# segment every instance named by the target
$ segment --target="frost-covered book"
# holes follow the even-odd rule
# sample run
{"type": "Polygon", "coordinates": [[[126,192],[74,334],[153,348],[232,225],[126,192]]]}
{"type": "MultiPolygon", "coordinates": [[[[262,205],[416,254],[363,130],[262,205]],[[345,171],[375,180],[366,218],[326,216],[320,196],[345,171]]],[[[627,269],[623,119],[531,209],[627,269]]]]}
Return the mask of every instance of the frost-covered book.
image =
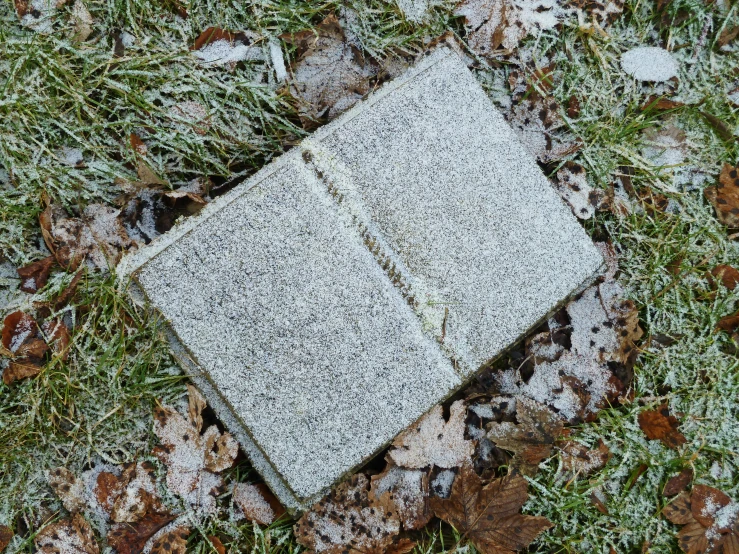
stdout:
{"type": "Polygon", "coordinates": [[[448,49],[438,49],[403,76],[391,82],[230,192],[144,249],[124,259],[123,274],[132,276],[131,289],[163,316],[174,351],[281,501],[291,510],[303,509],[322,496],[335,482],[367,461],[406,427],[469,380],[480,367],[499,356],[599,273],[603,258],[461,60],[448,49]]]}

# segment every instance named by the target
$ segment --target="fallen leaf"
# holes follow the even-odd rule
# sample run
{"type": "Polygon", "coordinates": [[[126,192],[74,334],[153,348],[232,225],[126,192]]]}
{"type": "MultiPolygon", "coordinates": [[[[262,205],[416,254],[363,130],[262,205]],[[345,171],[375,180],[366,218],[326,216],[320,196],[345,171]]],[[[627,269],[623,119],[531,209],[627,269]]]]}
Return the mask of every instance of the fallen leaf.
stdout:
{"type": "Polygon", "coordinates": [[[679,545],[682,550],[690,554],[735,554],[739,545],[739,504],[734,502],[724,493],[714,488],[703,485],[695,485],[690,494],[682,492],[662,510],[663,515],[672,523],[683,526],[678,535],[679,545]]]}
{"type": "Polygon", "coordinates": [[[71,513],[83,512],[86,507],[85,488],[84,482],[76,477],[69,469],[62,467],[58,467],[48,473],[47,479],[50,486],[55,493],[60,499],[65,508],[71,513]]]}
{"type": "Polygon", "coordinates": [[[183,526],[181,526],[167,531],[155,539],[150,550],[150,554],[186,554],[187,538],[190,533],[190,529],[183,526]]]}
{"type": "Polygon", "coordinates": [[[427,472],[415,469],[406,469],[389,464],[382,473],[371,477],[371,491],[376,498],[380,498],[387,493],[389,499],[393,504],[404,530],[414,530],[423,528],[430,520],[432,515],[428,507],[429,487],[429,477],[427,472]]]}
{"type": "Polygon", "coordinates": [[[735,313],[735,314],[722,317],[717,324],[717,329],[725,331],[731,333],[735,332],[739,330],[739,312],[735,313]]]}
{"type": "Polygon", "coordinates": [[[80,514],[76,514],[71,518],[59,520],[41,529],[34,539],[34,543],[37,551],[43,554],[99,554],[99,546],[95,540],[93,532],[88,522],[80,514]]]}
{"type": "Polygon", "coordinates": [[[573,441],[566,441],[559,446],[563,472],[569,474],[576,476],[584,476],[601,469],[605,466],[611,455],[610,451],[606,444],[600,439],[596,449],[589,449],[580,443],[573,441]]]}
{"type": "Polygon", "coordinates": [[[594,505],[599,512],[605,515],[609,515],[609,511],[605,503],[601,498],[596,492],[592,492],[590,496],[591,503],[594,505]]]}
{"type": "Polygon", "coordinates": [[[257,484],[238,483],[234,486],[233,495],[233,499],[242,511],[247,520],[264,525],[269,525],[282,516],[285,512],[284,508],[264,483],[257,484]]]}
{"type": "Polygon", "coordinates": [[[200,103],[192,101],[184,101],[176,104],[171,108],[170,115],[179,120],[186,122],[186,126],[200,136],[206,135],[211,126],[208,113],[206,107],[200,103]]]}
{"type": "Polygon", "coordinates": [[[208,513],[214,513],[217,509],[215,495],[224,482],[219,473],[231,466],[238,452],[238,444],[230,434],[226,433],[222,435],[215,425],[209,426],[201,436],[202,420],[199,419],[199,411],[204,406],[204,402],[199,402],[200,395],[194,388],[189,388],[191,398],[195,397],[195,409],[191,408],[190,417],[185,418],[174,409],[167,406],[158,407],[155,412],[154,432],[163,444],[155,448],[154,453],[168,468],[166,480],[169,489],[189,502],[192,506],[198,506],[208,513]],[[198,415],[193,422],[194,412],[198,415]]]}
{"type": "Polygon", "coordinates": [[[20,311],[15,311],[5,317],[2,332],[2,338],[3,354],[11,357],[12,359],[8,366],[3,372],[3,380],[6,386],[17,380],[38,375],[43,365],[43,358],[49,347],[44,340],[38,337],[38,327],[36,321],[30,315],[20,311]]]}
{"type": "Polygon", "coordinates": [[[298,57],[292,68],[290,92],[299,102],[299,114],[305,126],[323,118],[332,118],[351,107],[369,91],[370,79],[377,74],[378,68],[371,60],[365,58],[356,46],[349,42],[336,16],[331,14],[315,27],[315,32],[309,31],[280,36],[287,42],[298,47],[298,57]]]}
{"type": "Polygon", "coordinates": [[[332,492],[303,515],[293,528],[296,539],[299,543],[312,551],[328,554],[384,552],[389,549],[400,529],[400,522],[397,514],[387,495],[376,498],[369,489],[369,481],[365,474],[359,473],[334,488],[332,492]]]}
{"type": "Polygon", "coordinates": [[[699,112],[722,139],[727,142],[734,142],[736,138],[732,130],[727,123],[720,118],[708,112],[700,110],[699,112]]]}
{"type": "Polygon", "coordinates": [[[474,442],[464,439],[466,408],[463,400],[457,400],[450,406],[450,416],[448,421],[444,421],[442,406],[438,404],[412,426],[397,437],[394,441],[388,455],[396,465],[414,469],[429,467],[451,468],[460,466],[470,459],[474,451],[474,442]]]}
{"type": "Polygon", "coordinates": [[[94,494],[98,503],[109,516],[116,500],[122,493],[126,485],[120,478],[120,476],[108,471],[101,471],[96,478],[96,482],[93,489],[94,494]]]}
{"type": "Polygon", "coordinates": [[[93,25],[94,21],[83,0],[75,0],[72,9],[72,18],[74,22],[73,40],[79,42],[84,42],[93,32],[93,25]]]}
{"type": "Polygon", "coordinates": [[[9,527],[4,525],[0,525],[0,552],[3,552],[10,543],[14,534],[13,530],[9,527]]]}
{"type": "Polygon", "coordinates": [[[69,348],[71,340],[71,334],[67,326],[62,319],[48,319],[42,326],[42,330],[46,338],[47,343],[51,346],[51,350],[55,355],[59,356],[61,360],[66,361],[69,354],[69,348]]]}
{"type": "Polygon", "coordinates": [[[518,513],[528,497],[526,480],[516,474],[497,479],[483,486],[482,481],[469,464],[461,468],[453,484],[449,499],[431,498],[430,503],[435,515],[453,526],[464,538],[469,539],[482,554],[502,554],[522,549],[528,546],[538,535],[552,526],[551,522],[543,517],[524,515],[518,513]]]}
{"type": "Polygon", "coordinates": [[[15,9],[22,25],[42,34],[48,34],[52,33],[54,20],[57,10],[63,6],[67,0],[14,0],[15,9]]]}
{"type": "Polygon", "coordinates": [[[581,219],[589,219],[593,217],[596,211],[602,210],[608,206],[609,200],[606,191],[595,189],[588,183],[586,171],[583,166],[568,160],[557,173],[556,188],[560,195],[567,203],[575,216],[581,219]]]}
{"type": "Polygon", "coordinates": [[[725,163],[720,174],[717,186],[709,186],[704,189],[704,195],[714,207],[716,211],[717,219],[726,226],[732,228],[739,228],[739,166],[735,167],[725,163]]]}
{"type": "Polygon", "coordinates": [[[521,40],[530,35],[537,35],[542,31],[553,29],[558,25],[565,12],[556,1],[548,0],[462,0],[456,7],[454,14],[465,18],[465,27],[467,31],[467,40],[471,49],[482,57],[492,57],[500,47],[506,50],[514,50],[521,40]]]}
{"type": "Polygon", "coordinates": [[[519,397],[516,401],[516,415],[517,423],[507,422],[493,422],[488,425],[487,437],[491,440],[500,448],[513,452],[514,456],[511,465],[525,475],[533,475],[537,472],[539,464],[550,455],[555,442],[561,434],[564,426],[564,422],[561,417],[542,404],[525,397],[519,397]]]}
{"type": "Polygon", "coordinates": [[[672,110],[683,107],[687,104],[664,97],[658,97],[653,95],[648,97],[647,101],[641,106],[640,111],[650,111],[648,110],[663,111],[672,110]]]}
{"type": "Polygon", "coordinates": [[[720,33],[717,39],[717,43],[720,49],[721,48],[729,44],[735,40],[739,35],[739,25],[727,25],[720,33]]]}
{"type": "Polygon", "coordinates": [[[118,492],[111,505],[110,516],[113,522],[134,522],[139,521],[149,513],[164,513],[165,510],[158,496],[155,480],[155,469],[153,465],[147,462],[134,463],[125,464],[118,480],[119,484],[112,489],[111,493],[118,492]]]}
{"type": "Polygon", "coordinates": [[[662,492],[663,496],[675,496],[683,491],[693,479],[693,470],[687,467],[678,474],[672,477],[668,480],[662,492]]]}
{"type": "Polygon", "coordinates": [[[686,439],[683,434],[678,431],[679,421],[674,416],[670,415],[668,406],[665,404],[654,410],[646,410],[640,413],[638,419],[639,425],[649,440],[659,440],[668,447],[676,449],[681,445],[686,443],[686,439]]]}
{"type": "Polygon", "coordinates": [[[232,70],[238,62],[252,60],[264,61],[265,57],[261,48],[255,45],[263,39],[260,34],[251,31],[233,32],[216,27],[209,27],[200,34],[191,48],[194,56],[204,64],[215,66],[228,65],[232,70]]]}
{"type": "Polygon", "coordinates": [[[601,28],[606,27],[612,23],[622,14],[625,3],[624,0],[568,0],[565,4],[566,7],[575,9],[583,12],[601,28]]]}
{"type": "Polygon", "coordinates": [[[210,542],[213,548],[216,550],[217,554],[226,554],[226,548],[218,537],[214,535],[208,535],[207,538],[210,542]]]}
{"type": "Polygon", "coordinates": [[[720,264],[713,268],[708,275],[709,283],[714,289],[716,285],[712,278],[714,277],[718,279],[722,284],[725,287],[729,290],[734,290],[739,282],[739,270],[736,269],[728,265],[720,264]]]}
{"type": "Polygon", "coordinates": [[[133,523],[115,523],[111,528],[107,535],[108,544],[116,550],[118,554],[139,554],[143,549],[148,540],[157,532],[174,519],[174,515],[166,514],[151,513],[146,515],[140,520],[133,523]]]}
{"type": "Polygon", "coordinates": [[[29,293],[34,293],[43,288],[46,284],[52,267],[56,259],[52,256],[47,257],[20,268],[16,270],[21,280],[20,290],[29,293]]]}

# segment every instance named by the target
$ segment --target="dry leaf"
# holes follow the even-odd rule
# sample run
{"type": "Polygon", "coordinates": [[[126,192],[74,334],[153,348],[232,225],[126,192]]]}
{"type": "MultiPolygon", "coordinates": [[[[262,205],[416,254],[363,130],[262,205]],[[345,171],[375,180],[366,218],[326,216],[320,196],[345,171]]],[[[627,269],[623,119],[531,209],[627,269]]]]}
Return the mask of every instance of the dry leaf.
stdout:
{"type": "Polygon", "coordinates": [[[491,57],[500,46],[506,50],[514,50],[521,40],[529,35],[538,35],[541,31],[552,29],[558,25],[565,12],[555,0],[463,0],[456,6],[455,16],[464,16],[468,42],[471,49],[481,56],[491,57]]]}
{"type": "Polygon", "coordinates": [[[47,479],[50,486],[55,493],[60,499],[65,508],[71,513],[76,513],[84,510],[87,505],[84,481],[76,478],[71,471],[63,467],[58,467],[48,473],[47,479]]]}
{"type": "Polygon", "coordinates": [[[201,33],[191,48],[195,57],[205,64],[217,66],[226,65],[233,69],[239,61],[254,60],[263,61],[265,58],[261,48],[254,45],[262,40],[262,36],[252,31],[232,32],[216,27],[210,27],[201,33]]]}
{"type": "Polygon", "coordinates": [[[62,319],[57,319],[46,320],[42,326],[42,330],[46,338],[47,343],[51,346],[51,349],[54,354],[60,357],[63,361],[67,360],[69,352],[69,347],[71,340],[71,334],[67,326],[62,319]]]}
{"type": "Polygon", "coordinates": [[[281,36],[285,41],[298,46],[298,58],[292,69],[290,92],[299,102],[299,112],[305,126],[321,118],[332,118],[351,107],[369,91],[370,79],[378,73],[376,65],[364,57],[357,47],[346,40],[345,34],[336,16],[332,14],[328,16],[315,28],[315,32],[309,31],[281,36]]]}
{"type": "Polygon", "coordinates": [[[113,525],[107,535],[107,540],[110,546],[114,548],[118,554],[139,554],[143,549],[148,540],[157,532],[174,519],[174,515],[166,514],[151,513],[146,515],[140,520],[134,523],[117,523],[113,525]]]}
{"type": "Polygon", "coordinates": [[[562,433],[564,422],[562,418],[543,405],[525,397],[519,397],[516,401],[516,414],[517,424],[510,422],[493,422],[488,425],[487,437],[491,440],[500,448],[513,452],[514,457],[510,464],[525,475],[533,475],[537,472],[539,463],[550,455],[555,442],[562,433]]]}
{"type": "Polygon", "coordinates": [[[693,470],[687,467],[678,474],[672,477],[668,480],[662,492],[663,496],[673,496],[682,492],[693,479],[693,470]]]}
{"type": "Polygon", "coordinates": [[[54,18],[58,9],[65,4],[67,0],[14,0],[15,9],[22,25],[42,34],[52,34],[54,18]]]}
{"type": "Polygon", "coordinates": [[[366,475],[359,473],[339,485],[326,497],[304,514],[294,527],[294,532],[298,542],[313,552],[328,554],[384,552],[389,549],[400,529],[400,521],[393,505],[387,495],[377,498],[371,493],[366,475]]]}
{"type": "Polygon", "coordinates": [[[388,455],[393,462],[399,466],[410,468],[421,468],[430,467],[451,468],[460,466],[470,459],[474,451],[474,442],[464,439],[466,408],[463,400],[457,400],[450,406],[450,416],[448,421],[444,421],[442,406],[437,405],[412,426],[397,437],[393,442],[393,446],[388,455]]]}
{"type": "Polygon", "coordinates": [[[150,554],[186,554],[187,537],[188,537],[191,529],[181,526],[167,531],[155,539],[150,550],[150,554]]]}
{"type": "Polygon", "coordinates": [[[0,552],[3,552],[5,548],[9,545],[14,535],[13,530],[9,527],[4,525],[0,525],[0,552]]]}
{"type": "Polygon", "coordinates": [[[84,3],[83,0],[75,0],[72,9],[72,17],[74,21],[74,33],[73,40],[79,42],[85,41],[93,32],[93,28],[92,26],[94,22],[92,17],[84,3]]]}
{"type": "Polygon", "coordinates": [[[715,288],[716,284],[713,278],[717,278],[728,290],[734,290],[739,282],[739,270],[736,269],[728,265],[720,264],[713,268],[708,275],[710,285],[715,288]]]}
{"type": "Polygon", "coordinates": [[[597,449],[589,449],[585,446],[575,441],[566,441],[559,446],[563,472],[577,476],[582,476],[587,475],[604,467],[610,458],[611,454],[609,449],[605,443],[600,439],[597,449]]]}
{"type": "Polygon", "coordinates": [[[207,110],[205,106],[197,102],[191,101],[183,101],[171,107],[170,115],[177,120],[184,120],[185,124],[180,127],[187,128],[192,130],[199,135],[206,135],[211,126],[207,110]]]}
{"type": "Polygon", "coordinates": [[[21,280],[20,290],[29,293],[34,293],[43,288],[46,284],[52,267],[55,262],[54,255],[49,257],[39,260],[16,270],[21,280]]]}
{"type": "Polygon", "coordinates": [[[650,110],[661,111],[672,110],[683,107],[687,104],[663,97],[658,97],[653,95],[648,97],[647,101],[641,106],[640,111],[646,111],[650,110]]]}
{"type": "Polygon", "coordinates": [[[695,485],[690,494],[683,492],[663,509],[662,513],[670,522],[683,526],[678,535],[680,549],[690,554],[735,554],[739,545],[739,504],[735,503],[724,493],[714,488],[703,485],[695,485]]]}
{"type": "Polygon", "coordinates": [[[665,404],[654,410],[646,410],[640,413],[638,419],[640,427],[649,440],[659,440],[668,447],[675,449],[686,442],[686,438],[678,431],[679,421],[674,416],[670,415],[668,406],[665,404]]]}
{"type": "Polygon", "coordinates": [[[733,228],[739,228],[739,166],[734,167],[727,163],[725,163],[720,174],[718,185],[704,188],[704,194],[714,207],[719,221],[728,227],[733,228]]]}
{"type": "Polygon", "coordinates": [[[597,211],[604,209],[609,203],[606,191],[592,188],[588,182],[585,169],[580,165],[568,160],[557,173],[556,188],[560,195],[569,205],[574,215],[581,219],[591,219],[597,211]]]}
{"type": "Polygon", "coordinates": [[[565,3],[565,7],[570,7],[583,12],[599,26],[604,28],[612,23],[622,14],[625,3],[624,0],[570,0],[565,3]]]}
{"type": "MultiPolygon", "coordinates": [[[[161,513],[165,512],[157,493],[155,481],[155,469],[153,465],[147,462],[139,462],[125,465],[116,485],[109,492],[107,501],[109,505],[111,496],[117,492],[111,505],[110,516],[114,522],[134,522],[139,521],[148,513],[161,513]]],[[[99,477],[97,485],[101,484],[99,477]]]]}
{"type": "Polygon", "coordinates": [[[234,486],[233,495],[233,499],[242,511],[248,520],[264,525],[269,525],[282,516],[285,512],[284,508],[264,483],[256,484],[238,483],[234,486]]]}
{"type": "Polygon", "coordinates": [[[484,486],[480,478],[468,463],[461,468],[453,484],[449,499],[431,498],[430,503],[434,514],[451,525],[466,538],[470,540],[482,554],[504,554],[525,548],[541,533],[552,526],[551,522],[543,517],[524,515],[519,513],[521,508],[528,498],[526,481],[518,475],[511,475],[495,480],[484,486]]]}
{"type": "Polygon", "coordinates": [[[735,314],[722,317],[717,324],[717,329],[725,331],[731,333],[736,332],[739,328],[739,312],[735,313],[735,314]]]}
{"type": "Polygon", "coordinates": [[[30,315],[20,311],[16,311],[5,317],[2,332],[3,355],[12,356],[12,360],[3,372],[3,382],[8,385],[15,381],[36,375],[40,372],[43,365],[43,358],[48,348],[46,342],[38,337],[38,327],[35,320],[30,315]]]}
{"type": "Polygon", "coordinates": [[[226,549],[221,540],[217,536],[213,535],[208,535],[207,538],[210,542],[213,548],[216,550],[217,554],[226,554],[226,549]]]}
{"type": "Polygon", "coordinates": [[[60,520],[45,527],[36,535],[34,541],[37,551],[43,554],[99,554],[99,548],[89,523],[79,514],[75,514],[72,518],[60,520]]]}
{"type": "Polygon", "coordinates": [[[190,390],[197,400],[191,400],[191,416],[187,419],[171,407],[163,406],[155,410],[154,432],[163,444],[155,448],[154,453],[168,468],[166,481],[170,490],[188,501],[191,505],[201,507],[205,512],[214,513],[217,508],[214,496],[223,483],[222,477],[217,474],[231,466],[238,452],[238,444],[230,434],[226,433],[222,435],[216,426],[212,425],[201,435],[202,420],[198,419],[203,405],[199,400],[197,391],[190,390]],[[196,412],[198,417],[193,421],[192,417],[196,412]]]}
{"type": "Polygon", "coordinates": [[[371,491],[376,498],[380,498],[387,493],[389,499],[394,505],[402,526],[406,530],[421,529],[429,522],[432,516],[428,508],[429,486],[429,477],[427,472],[419,470],[401,468],[389,463],[385,470],[380,474],[371,477],[371,491]]]}

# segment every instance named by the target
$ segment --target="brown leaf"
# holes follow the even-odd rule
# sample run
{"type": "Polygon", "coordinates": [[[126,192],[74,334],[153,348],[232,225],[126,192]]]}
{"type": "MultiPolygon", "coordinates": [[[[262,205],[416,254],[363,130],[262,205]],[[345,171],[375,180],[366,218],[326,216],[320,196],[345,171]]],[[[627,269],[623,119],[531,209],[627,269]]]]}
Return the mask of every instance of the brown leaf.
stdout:
{"type": "Polygon", "coordinates": [[[581,219],[591,219],[597,211],[605,209],[609,204],[609,199],[606,191],[599,189],[594,189],[588,182],[585,168],[575,162],[567,161],[557,173],[556,189],[560,195],[567,203],[575,216],[581,219]]]}
{"type": "Polygon", "coordinates": [[[180,526],[168,531],[155,539],[150,551],[151,554],[186,554],[187,537],[190,535],[190,529],[183,526],[180,526]]]}
{"type": "Polygon", "coordinates": [[[5,317],[2,332],[2,338],[3,354],[13,358],[3,373],[3,381],[7,386],[17,380],[37,375],[41,370],[43,363],[43,357],[48,349],[46,342],[38,337],[38,326],[32,316],[20,311],[16,311],[5,317]]]}
{"type": "Polygon", "coordinates": [[[81,512],[86,508],[85,491],[84,483],[75,476],[69,469],[63,467],[59,467],[50,471],[48,475],[48,483],[55,493],[60,499],[67,510],[72,513],[81,512]]]}
{"type": "Polygon", "coordinates": [[[600,27],[606,27],[615,21],[622,14],[625,3],[624,0],[568,0],[563,4],[567,7],[575,8],[582,11],[600,27]]]}
{"type": "Polygon", "coordinates": [[[297,541],[310,550],[327,554],[383,552],[390,547],[400,528],[400,522],[392,504],[386,494],[377,499],[369,489],[369,481],[365,474],[359,473],[337,486],[332,492],[303,515],[293,528],[297,541]]]}
{"type": "Polygon", "coordinates": [[[695,485],[692,489],[690,499],[691,511],[693,516],[699,523],[705,527],[711,527],[714,523],[714,517],[717,511],[731,503],[731,499],[726,494],[719,490],[705,485],[695,485]]]}
{"type": "Polygon", "coordinates": [[[599,512],[605,515],[609,515],[609,511],[608,511],[607,507],[601,498],[593,491],[590,496],[590,501],[596,508],[599,512]]]}
{"type": "Polygon", "coordinates": [[[673,496],[682,492],[693,479],[693,470],[687,467],[678,474],[672,477],[668,480],[662,492],[663,496],[673,496]]]}
{"type": "Polygon", "coordinates": [[[429,487],[429,477],[426,471],[401,468],[390,463],[382,473],[371,477],[371,492],[377,499],[387,493],[389,500],[394,504],[395,509],[405,530],[422,529],[430,520],[432,515],[428,507],[429,487]]]}
{"type": "Polygon", "coordinates": [[[690,495],[687,493],[681,493],[671,502],[663,508],[662,513],[668,520],[675,524],[684,525],[695,521],[692,513],[690,501],[690,495]]]}
{"type": "Polygon", "coordinates": [[[285,513],[285,509],[265,484],[261,483],[257,484],[237,483],[234,488],[233,493],[233,499],[242,511],[248,520],[264,525],[270,525],[285,513]]]}
{"type": "Polygon", "coordinates": [[[37,551],[43,554],[99,554],[99,548],[89,523],[79,514],[75,514],[72,518],[60,520],[45,527],[36,535],[34,541],[37,551]]]}
{"type": "Polygon", "coordinates": [[[567,114],[570,119],[575,119],[579,117],[581,110],[580,100],[574,94],[568,99],[567,114]]]}
{"type": "Polygon", "coordinates": [[[718,117],[708,112],[700,111],[699,112],[719,136],[726,142],[732,142],[736,139],[732,130],[727,123],[718,117]]]}
{"type": "Polygon", "coordinates": [[[216,550],[217,554],[226,554],[226,548],[218,537],[214,535],[208,535],[207,538],[210,542],[213,548],[216,550]]]}
{"type": "Polygon", "coordinates": [[[638,419],[640,427],[649,440],[659,440],[669,447],[675,449],[686,442],[686,438],[678,431],[679,421],[675,417],[669,414],[669,409],[666,403],[655,410],[646,410],[640,413],[638,419]]]}
{"type": "Polygon", "coordinates": [[[141,520],[148,513],[162,513],[166,511],[162,505],[157,492],[155,481],[155,469],[153,465],[147,462],[125,464],[119,480],[120,485],[112,488],[111,495],[120,489],[120,493],[114,498],[110,512],[111,519],[115,522],[135,522],[141,520]]]}
{"type": "Polygon", "coordinates": [[[76,273],[68,285],[53,302],[53,307],[54,311],[59,311],[69,303],[73,298],[77,290],[77,288],[83,276],[83,272],[81,271],[76,273]]]}
{"type": "Polygon", "coordinates": [[[589,474],[604,467],[610,458],[611,454],[609,449],[605,443],[600,438],[598,448],[590,450],[585,446],[574,441],[566,441],[560,446],[563,471],[577,476],[589,474]]]}
{"type": "Polygon", "coordinates": [[[16,270],[21,280],[20,290],[29,293],[34,293],[41,289],[45,286],[50,274],[51,268],[55,262],[54,256],[47,257],[20,268],[16,270]]]}
{"type": "Polygon", "coordinates": [[[399,466],[416,469],[434,466],[444,468],[451,468],[460,466],[470,459],[474,451],[474,442],[464,439],[466,410],[464,401],[458,400],[453,403],[450,408],[450,416],[448,421],[444,421],[442,406],[438,405],[433,408],[413,425],[396,438],[388,455],[391,460],[399,466]]]}
{"type": "Polygon", "coordinates": [[[4,525],[0,525],[0,552],[3,552],[7,546],[8,546],[14,535],[13,530],[9,527],[4,525]]]}
{"type": "Polygon", "coordinates": [[[395,543],[390,546],[385,552],[385,554],[407,554],[413,551],[417,544],[417,543],[407,538],[401,538],[395,543]]]}
{"type": "Polygon", "coordinates": [[[96,479],[96,483],[93,491],[97,501],[109,516],[116,500],[122,493],[126,485],[118,476],[110,472],[103,471],[99,473],[96,479]]]}
{"type": "Polygon", "coordinates": [[[134,523],[117,523],[112,526],[107,536],[107,540],[110,546],[116,550],[118,554],[139,554],[143,549],[147,541],[157,532],[167,524],[173,520],[174,516],[167,514],[150,513],[145,515],[141,520],[134,523]]]}
{"type": "Polygon", "coordinates": [[[370,60],[365,58],[357,48],[347,41],[343,29],[334,14],[328,16],[315,28],[315,32],[305,32],[282,36],[284,40],[298,46],[298,58],[293,67],[290,92],[299,102],[299,114],[305,125],[309,125],[315,120],[326,117],[330,119],[351,107],[369,91],[370,79],[377,74],[377,66],[370,60]]]}
{"type": "Polygon", "coordinates": [[[684,526],[678,533],[678,543],[681,549],[689,554],[702,554],[708,552],[714,552],[714,550],[709,548],[709,542],[706,533],[706,528],[697,522],[692,522],[684,526]]]}
{"type": "Polygon", "coordinates": [[[649,97],[645,103],[640,108],[641,111],[653,110],[658,111],[663,111],[677,109],[686,105],[682,102],[677,101],[662,97],[653,96],[649,97]]]}
{"type": "Polygon", "coordinates": [[[715,288],[716,284],[712,278],[715,277],[729,290],[734,290],[739,282],[739,270],[736,269],[728,265],[720,264],[713,268],[708,275],[710,285],[715,288]]]}
{"type": "Polygon", "coordinates": [[[739,35],[739,25],[735,25],[731,26],[727,25],[718,36],[717,41],[719,48],[723,47],[734,41],[739,35]]]}
{"type": "Polygon", "coordinates": [[[69,354],[69,347],[71,340],[71,333],[63,320],[57,318],[48,320],[42,325],[42,330],[46,337],[47,343],[51,346],[52,352],[66,362],[69,354]]]}
{"type": "Polygon", "coordinates": [[[42,368],[42,364],[26,359],[21,358],[10,362],[7,368],[3,372],[3,381],[7,386],[18,380],[34,377],[40,373],[42,368]]]}
{"type": "Polygon", "coordinates": [[[199,50],[208,44],[221,40],[224,40],[230,43],[236,42],[237,34],[217,27],[210,27],[206,29],[199,35],[190,49],[193,50],[199,50]]]}
{"type": "Polygon", "coordinates": [[[739,330],[739,312],[735,313],[735,314],[722,317],[717,324],[717,329],[732,333],[739,330]]]}
{"type": "Polygon", "coordinates": [[[510,422],[493,422],[488,425],[487,437],[495,443],[499,448],[513,452],[512,466],[526,475],[533,475],[537,472],[540,462],[550,455],[555,442],[562,432],[564,423],[561,417],[556,414],[544,405],[524,397],[518,397],[516,401],[516,414],[517,424],[510,422]]]}
{"type": "Polygon", "coordinates": [[[468,539],[484,554],[503,553],[522,549],[529,545],[539,534],[553,525],[546,518],[519,514],[520,510],[527,499],[527,482],[519,475],[510,475],[493,481],[483,487],[481,480],[469,464],[462,467],[453,484],[449,499],[431,498],[431,508],[435,515],[450,524],[468,539]]]}

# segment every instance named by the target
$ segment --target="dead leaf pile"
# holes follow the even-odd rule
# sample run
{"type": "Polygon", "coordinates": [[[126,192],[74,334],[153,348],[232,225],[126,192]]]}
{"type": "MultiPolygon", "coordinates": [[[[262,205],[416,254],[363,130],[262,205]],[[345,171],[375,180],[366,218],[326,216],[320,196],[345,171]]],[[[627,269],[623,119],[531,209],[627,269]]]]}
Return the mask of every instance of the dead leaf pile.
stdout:
{"type": "Polygon", "coordinates": [[[525,70],[512,70],[509,75],[509,84],[512,91],[512,103],[506,114],[506,118],[528,151],[542,163],[554,162],[576,152],[581,148],[581,144],[565,130],[565,123],[560,114],[560,107],[554,98],[546,94],[551,88],[555,68],[549,67],[542,70],[530,71],[531,77],[527,78],[525,70]]]}
{"type": "Polygon", "coordinates": [[[646,410],[640,413],[638,419],[639,425],[649,440],[659,440],[666,446],[675,449],[686,443],[686,437],[678,430],[679,422],[676,417],[670,415],[668,406],[665,404],[654,410],[646,410]]]}
{"type": "Polygon", "coordinates": [[[672,523],[683,526],[678,534],[679,546],[685,552],[692,554],[733,554],[739,552],[739,505],[721,491],[704,485],[695,485],[690,494],[683,492],[664,508],[662,513],[672,523]]]}
{"type": "Polygon", "coordinates": [[[603,407],[625,393],[631,381],[633,368],[638,352],[635,345],[643,333],[638,321],[638,313],[633,303],[622,299],[623,291],[615,279],[618,269],[615,252],[609,245],[601,244],[608,266],[608,271],[600,283],[590,287],[564,308],[545,325],[547,329],[526,340],[525,363],[499,372],[494,376],[496,393],[529,398],[548,406],[570,423],[593,417],[603,407]]]}
{"type": "Polygon", "coordinates": [[[316,120],[333,118],[358,102],[370,89],[371,79],[377,75],[379,67],[373,60],[366,58],[358,48],[348,40],[336,16],[332,14],[328,16],[312,31],[304,31],[279,37],[297,48],[297,56],[292,68],[290,92],[299,102],[299,113],[305,127],[312,126],[316,120]]]}
{"type": "Polygon", "coordinates": [[[431,498],[431,509],[436,516],[450,524],[484,554],[508,553],[525,548],[540,534],[552,526],[551,522],[543,517],[524,515],[520,514],[520,509],[528,498],[526,481],[518,475],[511,475],[497,479],[485,485],[469,464],[461,468],[453,484],[450,497],[445,499],[431,498]]]}
{"type": "Polygon", "coordinates": [[[735,167],[727,163],[725,163],[720,174],[718,183],[714,186],[704,188],[704,195],[715,208],[717,219],[723,224],[730,228],[739,228],[739,166],[735,167]]]}
{"type": "Polygon", "coordinates": [[[168,469],[166,479],[169,490],[185,499],[190,505],[200,508],[207,513],[214,513],[217,509],[215,496],[224,483],[220,473],[232,466],[238,452],[238,442],[228,433],[222,434],[215,425],[209,427],[201,434],[203,422],[201,414],[206,405],[205,399],[193,386],[188,384],[189,401],[188,418],[183,416],[173,408],[166,406],[159,407],[155,411],[154,432],[163,444],[155,448],[154,453],[168,469]]]}

